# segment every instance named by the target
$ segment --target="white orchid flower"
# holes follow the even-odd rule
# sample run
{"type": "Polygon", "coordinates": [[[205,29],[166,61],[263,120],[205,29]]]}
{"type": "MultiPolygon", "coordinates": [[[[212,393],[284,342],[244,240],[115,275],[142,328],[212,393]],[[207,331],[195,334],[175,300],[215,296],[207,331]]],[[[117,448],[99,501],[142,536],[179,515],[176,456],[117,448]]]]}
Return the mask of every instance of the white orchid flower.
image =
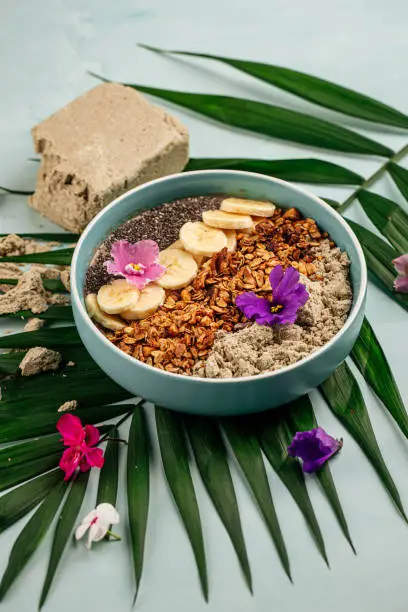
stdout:
{"type": "Polygon", "coordinates": [[[120,520],[119,514],[115,508],[115,507],[108,503],[101,503],[83,519],[81,523],[78,527],[75,534],[76,540],[81,539],[86,533],[88,530],[88,536],[86,546],[89,550],[91,547],[93,542],[97,542],[103,539],[108,534],[116,539],[121,539],[120,537],[110,532],[110,526],[118,524],[120,520]]]}

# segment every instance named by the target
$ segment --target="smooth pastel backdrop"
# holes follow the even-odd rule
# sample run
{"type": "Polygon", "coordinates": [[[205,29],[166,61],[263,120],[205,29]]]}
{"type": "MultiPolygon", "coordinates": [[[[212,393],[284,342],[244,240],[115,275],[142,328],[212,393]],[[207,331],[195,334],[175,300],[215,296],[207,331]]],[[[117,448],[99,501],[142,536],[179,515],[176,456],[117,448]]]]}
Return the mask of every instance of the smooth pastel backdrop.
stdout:
{"type": "MultiPolygon", "coordinates": [[[[40,2],[0,0],[0,184],[27,190],[34,185],[37,166],[27,159],[33,155],[29,128],[96,83],[86,71],[98,72],[109,78],[185,90],[223,93],[285,104],[329,119],[333,115],[213,63],[179,60],[156,56],[135,46],[136,41],[169,48],[211,52],[274,63],[310,72],[362,91],[408,112],[406,65],[408,5],[401,0],[358,0],[328,1],[240,0],[172,1],[159,0],[100,2],[93,0],[44,0],[40,2]]],[[[247,591],[230,542],[195,472],[194,476],[202,516],[210,579],[210,604],[203,603],[191,550],[164,480],[157,446],[151,476],[151,503],[143,580],[136,608],[142,612],[260,612],[266,610],[281,612],[342,612],[405,612],[408,556],[408,529],[396,512],[368,462],[316,393],[311,394],[319,421],[332,435],[344,437],[344,450],[332,463],[332,470],[358,554],[353,556],[314,477],[308,478],[308,486],[326,542],[332,570],[328,570],[316,550],[299,511],[274,473],[267,470],[292,565],[294,585],[288,582],[260,516],[236,467],[232,467],[253,575],[254,597],[247,591]]],[[[132,570],[125,542],[98,546],[90,554],[83,546],[69,547],[61,564],[45,609],[59,612],[113,610],[120,612],[130,611],[133,593],[132,570]]],[[[190,129],[192,155],[283,158],[312,156],[307,149],[224,128],[173,108],[190,129]]],[[[388,356],[404,399],[408,401],[407,357],[408,315],[375,288],[369,287],[367,314],[388,356]]],[[[408,446],[364,383],[362,387],[380,446],[408,509],[408,446]]],[[[7,612],[29,612],[36,609],[49,553],[49,537],[1,604],[7,612]]],[[[24,198],[0,195],[0,232],[57,229],[26,206],[24,198]]],[[[396,149],[407,142],[408,136],[385,128],[375,129],[356,120],[341,118],[343,125],[356,127],[396,149]]],[[[313,156],[337,161],[367,176],[378,167],[381,161],[314,151],[313,156]]],[[[5,568],[10,549],[24,522],[20,522],[0,537],[0,572],[5,568]]],[[[350,190],[314,187],[314,193],[343,199],[350,190]]],[[[402,201],[388,178],[376,187],[381,193],[402,201]]],[[[84,515],[94,506],[96,478],[82,510],[84,515]]],[[[125,500],[123,478],[118,506],[124,517],[125,500]]],[[[0,326],[4,332],[22,327],[7,321],[0,326]]],[[[370,225],[356,206],[352,217],[370,225]]],[[[125,519],[117,530],[127,537],[125,519]]]]}

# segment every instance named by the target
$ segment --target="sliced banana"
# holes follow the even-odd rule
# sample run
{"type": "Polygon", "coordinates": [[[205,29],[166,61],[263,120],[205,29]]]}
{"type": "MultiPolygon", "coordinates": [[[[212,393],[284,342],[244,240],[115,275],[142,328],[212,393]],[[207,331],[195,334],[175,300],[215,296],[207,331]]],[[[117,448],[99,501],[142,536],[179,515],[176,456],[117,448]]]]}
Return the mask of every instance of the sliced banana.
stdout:
{"type": "Polygon", "coordinates": [[[167,248],[166,250],[171,249],[179,249],[183,250],[184,248],[184,246],[181,240],[177,240],[168,247],[167,248]]]}
{"type": "Polygon", "coordinates": [[[107,314],[101,310],[98,304],[97,298],[97,294],[88,294],[85,298],[85,305],[88,313],[90,317],[99,323],[104,327],[113,331],[118,331],[123,329],[126,325],[123,320],[116,316],[107,314]]]}
{"type": "Polygon", "coordinates": [[[156,283],[165,289],[180,289],[185,287],[196,277],[198,270],[198,266],[192,255],[184,250],[178,249],[171,247],[159,253],[159,263],[167,268],[163,276],[156,283]]]}
{"type": "Polygon", "coordinates": [[[231,212],[225,212],[222,210],[209,210],[203,212],[202,217],[205,224],[215,228],[226,229],[234,229],[238,230],[248,228],[252,226],[252,220],[249,215],[235,214],[231,212]]]}
{"type": "Polygon", "coordinates": [[[184,246],[185,250],[194,255],[211,257],[213,254],[218,252],[227,246],[227,238],[225,234],[222,230],[210,227],[201,222],[187,222],[181,227],[180,234],[180,238],[184,246]]]}
{"type": "Polygon", "coordinates": [[[227,237],[227,248],[229,252],[234,252],[236,249],[237,242],[235,230],[223,230],[225,234],[227,237]]]}
{"type": "Polygon", "coordinates": [[[165,295],[164,289],[155,283],[150,283],[140,292],[138,300],[134,302],[130,308],[121,313],[121,317],[127,320],[138,320],[143,319],[154,313],[157,309],[160,306],[164,303],[165,295]]]}
{"type": "Polygon", "coordinates": [[[97,296],[97,300],[100,308],[105,312],[109,314],[118,314],[130,307],[135,300],[139,298],[139,290],[125,279],[116,279],[112,283],[102,286],[99,290],[97,296]]]}
{"type": "Polygon", "coordinates": [[[268,217],[272,216],[276,208],[274,204],[268,201],[261,201],[231,197],[222,201],[221,206],[221,211],[223,211],[245,215],[251,215],[261,217],[268,217]]]}

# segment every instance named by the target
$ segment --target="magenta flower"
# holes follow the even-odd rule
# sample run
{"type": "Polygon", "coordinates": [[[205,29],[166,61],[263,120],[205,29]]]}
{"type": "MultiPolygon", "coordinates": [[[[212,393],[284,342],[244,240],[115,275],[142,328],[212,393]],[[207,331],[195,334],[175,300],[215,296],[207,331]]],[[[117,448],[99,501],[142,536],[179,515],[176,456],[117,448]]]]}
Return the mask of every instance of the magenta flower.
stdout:
{"type": "Polygon", "coordinates": [[[65,472],[64,480],[69,480],[74,473],[78,470],[83,472],[87,471],[92,467],[102,468],[104,463],[103,450],[94,446],[99,442],[100,437],[99,430],[92,425],[86,425],[84,428],[81,421],[77,416],[70,414],[66,414],[61,417],[56,426],[58,430],[61,434],[64,445],[69,447],[64,451],[58,466],[65,472]]]}
{"type": "Polygon", "coordinates": [[[342,440],[338,440],[329,435],[323,428],[318,427],[309,431],[297,432],[288,448],[288,454],[292,457],[299,457],[303,462],[302,468],[304,472],[314,472],[320,468],[334,455],[342,448],[343,444],[342,440]]]}
{"type": "Polygon", "coordinates": [[[398,273],[398,275],[394,281],[394,287],[397,292],[408,293],[408,253],[407,253],[393,260],[393,264],[398,273]]]}
{"type": "Polygon", "coordinates": [[[107,270],[110,274],[122,276],[141,290],[149,283],[159,278],[165,271],[165,267],[158,263],[159,249],[157,243],[151,240],[145,240],[133,243],[123,240],[114,242],[111,249],[112,260],[105,262],[107,270]]]}
{"type": "Polygon", "coordinates": [[[296,321],[298,309],[305,304],[309,297],[309,295],[304,285],[299,282],[299,273],[294,267],[288,267],[285,272],[280,264],[270,272],[269,278],[272,290],[272,301],[258,297],[254,292],[248,292],[238,295],[236,299],[236,305],[244,314],[248,319],[253,320],[260,325],[292,324],[296,321]]]}

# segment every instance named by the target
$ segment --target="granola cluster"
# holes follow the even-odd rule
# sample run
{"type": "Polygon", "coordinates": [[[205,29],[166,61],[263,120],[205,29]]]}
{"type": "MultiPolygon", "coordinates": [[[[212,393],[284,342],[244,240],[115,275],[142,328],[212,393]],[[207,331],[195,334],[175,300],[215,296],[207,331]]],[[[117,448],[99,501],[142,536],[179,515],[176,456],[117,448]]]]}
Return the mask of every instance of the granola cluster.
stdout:
{"type": "Polygon", "coordinates": [[[269,273],[277,265],[292,266],[311,279],[319,279],[314,263],[313,248],[319,245],[322,240],[327,238],[327,234],[320,231],[315,221],[311,219],[304,219],[295,208],[284,211],[277,208],[272,217],[259,222],[252,233],[237,233],[237,249],[232,253],[225,248],[200,265],[199,273],[190,285],[180,291],[167,291],[164,304],[153,314],[144,320],[131,322],[125,329],[115,332],[103,331],[111,341],[126,353],[147,364],[174,373],[191,375],[199,363],[205,361],[214,343],[217,330],[229,332],[244,326],[247,320],[235,304],[236,295],[246,291],[252,291],[263,297],[270,297],[269,273]]]}

